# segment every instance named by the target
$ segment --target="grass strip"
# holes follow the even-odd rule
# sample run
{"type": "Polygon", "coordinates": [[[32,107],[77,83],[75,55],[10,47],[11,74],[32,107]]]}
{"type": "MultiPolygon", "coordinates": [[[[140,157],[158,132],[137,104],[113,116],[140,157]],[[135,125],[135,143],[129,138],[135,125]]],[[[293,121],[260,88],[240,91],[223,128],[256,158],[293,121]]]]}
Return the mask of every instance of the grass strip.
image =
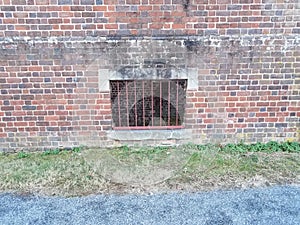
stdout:
{"type": "Polygon", "coordinates": [[[263,143],[247,144],[243,143],[233,144],[200,145],[188,144],[175,147],[131,147],[125,146],[109,149],[90,148],[90,149],[75,148],[68,151],[56,149],[42,152],[21,152],[12,154],[0,153],[0,191],[16,191],[20,193],[38,193],[47,195],[78,196],[100,193],[128,193],[174,191],[197,191],[230,188],[238,188],[271,185],[276,184],[300,184],[300,142],[269,142],[263,143]]]}

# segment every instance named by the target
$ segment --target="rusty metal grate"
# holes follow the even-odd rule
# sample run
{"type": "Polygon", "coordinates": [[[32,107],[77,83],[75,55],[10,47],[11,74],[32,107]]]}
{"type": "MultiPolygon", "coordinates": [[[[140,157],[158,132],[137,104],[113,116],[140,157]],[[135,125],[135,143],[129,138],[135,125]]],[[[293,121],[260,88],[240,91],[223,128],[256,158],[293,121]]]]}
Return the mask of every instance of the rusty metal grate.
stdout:
{"type": "Polygon", "coordinates": [[[187,80],[185,79],[173,79],[171,80],[114,80],[110,81],[113,127],[115,129],[169,129],[183,128],[183,123],[185,108],[187,80]]]}

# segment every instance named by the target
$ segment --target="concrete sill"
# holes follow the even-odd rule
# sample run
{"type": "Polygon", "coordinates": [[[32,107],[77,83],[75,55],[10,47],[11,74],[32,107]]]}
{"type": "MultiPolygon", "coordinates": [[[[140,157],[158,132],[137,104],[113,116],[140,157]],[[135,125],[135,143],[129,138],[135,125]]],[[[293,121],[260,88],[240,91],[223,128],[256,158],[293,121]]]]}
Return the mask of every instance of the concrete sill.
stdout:
{"type": "Polygon", "coordinates": [[[109,139],[112,139],[118,141],[127,141],[131,140],[133,141],[154,140],[180,140],[189,139],[191,136],[191,131],[190,131],[186,129],[175,129],[173,130],[113,130],[108,132],[107,135],[109,139]]]}

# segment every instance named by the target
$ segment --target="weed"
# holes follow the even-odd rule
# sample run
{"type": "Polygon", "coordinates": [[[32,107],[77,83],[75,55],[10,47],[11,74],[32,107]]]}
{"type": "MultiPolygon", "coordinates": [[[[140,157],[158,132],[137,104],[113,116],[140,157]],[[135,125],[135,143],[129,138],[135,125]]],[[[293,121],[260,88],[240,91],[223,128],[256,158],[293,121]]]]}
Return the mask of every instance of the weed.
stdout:
{"type": "Polygon", "coordinates": [[[243,153],[250,152],[267,152],[271,153],[272,152],[283,152],[281,151],[290,152],[300,152],[300,143],[296,142],[284,142],[280,143],[275,141],[269,141],[271,142],[263,143],[259,142],[252,144],[239,143],[237,144],[227,144],[221,147],[221,150],[225,152],[243,153]]]}
{"type": "Polygon", "coordinates": [[[130,147],[129,149],[128,145],[124,145],[120,147],[119,148],[119,149],[125,152],[129,152],[130,151],[130,147]]]}
{"type": "Polygon", "coordinates": [[[170,149],[170,147],[166,146],[157,146],[153,148],[152,151],[154,153],[158,153],[163,152],[170,149]]]}
{"type": "Polygon", "coordinates": [[[42,153],[42,155],[57,155],[61,152],[60,149],[56,148],[58,149],[51,150],[47,150],[42,153]]]}
{"type": "Polygon", "coordinates": [[[208,149],[218,147],[217,145],[208,144],[202,145],[198,144],[200,145],[195,145],[196,149],[200,150],[198,151],[203,151],[208,149]]]}
{"type": "Polygon", "coordinates": [[[72,152],[78,153],[82,151],[82,147],[80,146],[78,147],[74,147],[72,148],[72,152]]]}
{"type": "Polygon", "coordinates": [[[29,153],[21,151],[22,152],[18,152],[17,157],[19,159],[21,159],[29,157],[31,155],[29,153]]]}
{"type": "Polygon", "coordinates": [[[263,143],[257,142],[258,143],[248,145],[247,148],[248,146],[248,151],[253,152],[260,152],[265,150],[265,145],[263,143]]]}
{"type": "Polygon", "coordinates": [[[300,143],[298,142],[285,142],[281,144],[281,147],[282,151],[289,152],[300,152],[300,143]]]}

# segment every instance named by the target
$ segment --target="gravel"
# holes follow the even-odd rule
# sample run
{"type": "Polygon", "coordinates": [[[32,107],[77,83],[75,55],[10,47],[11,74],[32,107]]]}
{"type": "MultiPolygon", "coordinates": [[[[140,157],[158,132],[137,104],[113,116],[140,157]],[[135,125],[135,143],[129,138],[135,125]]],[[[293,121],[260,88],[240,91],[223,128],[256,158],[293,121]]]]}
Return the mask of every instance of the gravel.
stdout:
{"type": "Polygon", "coordinates": [[[4,193],[0,194],[0,225],[27,224],[33,224],[37,225],[42,224],[110,224],[170,224],[174,225],[179,224],[223,225],[236,224],[264,224],[275,224],[293,225],[300,224],[300,187],[292,186],[274,186],[276,187],[261,188],[242,190],[219,191],[196,193],[177,193],[146,195],[93,195],[85,197],[61,198],[63,197],[45,197],[32,195],[28,196],[22,196],[9,193],[4,193]]]}

